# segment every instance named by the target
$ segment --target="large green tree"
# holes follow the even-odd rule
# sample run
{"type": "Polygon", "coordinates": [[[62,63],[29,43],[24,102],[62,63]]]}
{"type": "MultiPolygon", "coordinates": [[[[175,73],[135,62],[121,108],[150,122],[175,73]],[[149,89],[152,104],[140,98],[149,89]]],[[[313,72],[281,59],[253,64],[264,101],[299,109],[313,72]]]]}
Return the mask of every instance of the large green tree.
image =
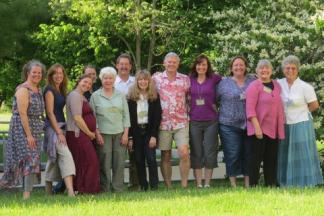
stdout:
{"type": "Polygon", "coordinates": [[[209,48],[209,44],[207,40],[207,32],[211,29],[204,17],[211,9],[212,1],[203,1],[205,4],[200,1],[184,1],[164,0],[160,1],[154,0],[149,1],[139,0],[113,0],[109,1],[101,0],[86,0],[82,1],[70,0],[62,2],[53,0],[51,3],[51,7],[55,15],[51,24],[47,25],[41,25],[41,31],[35,34],[35,38],[45,49],[45,55],[51,61],[58,60],[72,69],[71,75],[80,67],[79,65],[89,62],[93,62],[100,66],[101,65],[113,64],[117,55],[125,51],[130,53],[134,60],[136,68],[156,68],[161,64],[163,55],[167,52],[171,50],[179,53],[184,59],[185,64],[189,63],[188,57],[195,55],[209,48]]]}
{"type": "Polygon", "coordinates": [[[5,101],[10,101],[14,92],[16,84],[20,82],[20,73],[22,65],[27,59],[34,58],[38,48],[28,35],[37,30],[38,26],[41,22],[45,22],[49,19],[48,8],[48,2],[43,0],[12,0],[8,1],[0,0],[0,28],[1,30],[0,39],[0,106],[5,101]]]}
{"type": "MultiPolygon", "coordinates": [[[[236,0],[232,1],[228,0],[216,1],[210,0],[69,0],[50,0],[49,5],[53,15],[51,22],[40,25],[40,30],[33,34],[34,42],[40,46],[33,54],[43,59],[48,65],[58,61],[68,68],[70,78],[74,79],[81,71],[82,64],[92,63],[100,67],[114,64],[116,57],[123,52],[129,52],[132,56],[137,69],[146,68],[153,70],[161,69],[163,55],[170,51],[174,51],[180,54],[182,61],[182,70],[186,71],[196,55],[203,52],[210,56],[213,63],[218,72],[224,74],[228,73],[228,63],[234,55],[243,54],[249,59],[251,72],[260,58],[267,58],[271,60],[274,66],[277,76],[282,76],[280,69],[280,63],[285,55],[294,54],[300,57],[302,64],[300,73],[302,78],[312,83],[315,87],[321,103],[324,97],[323,88],[324,51],[323,42],[323,3],[319,0],[273,0],[255,1],[251,0],[241,1],[236,0]]],[[[323,128],[323,108],[316,117],[315,126],[323,128]]]]}

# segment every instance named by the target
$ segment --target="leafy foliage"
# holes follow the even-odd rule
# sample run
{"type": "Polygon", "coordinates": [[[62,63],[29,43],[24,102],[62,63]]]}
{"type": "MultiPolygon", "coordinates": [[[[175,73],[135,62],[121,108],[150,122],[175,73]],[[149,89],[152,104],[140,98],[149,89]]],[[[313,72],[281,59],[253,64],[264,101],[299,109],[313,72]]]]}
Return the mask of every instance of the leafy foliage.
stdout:
{"type": "MultiPolygon", "coordinates": [[[[99,66],[110,64],[115,61],[116,55],[126,51],[132,55],[137,69],[142,68],[151,68],[155,66],[159,66],[162,61],[162,55],[171,50],[177,52],[185,57],[184,63],[189,63],[186,57],[189,56],[197,55],[201,50],[210,46],[205,39],[207,34],[202,31],[205,22],[202,15],[210,8],[205,9],[205,5],[195,6],[195,4],[185,4],[189,1],[174,1],[170,0],[156,1],[126,1],[118,0],[110,1],[98,0],[94,1],[88,0],[81,1],[71,0],[62,2],[53,0],[50,4],[52,9],[55,13],[51,25],[42,25],[41,31],[36,33],[34,37],[45,49],[46,55],[51,55],[51,59],[60,59],[64,57],[63,63],[70,67],[72,61],[67,59],[76,59],[64,51],[63,47],[75,47],[71,50],[82,50],[90,55],[86,56],[99,66]],[[80,35],[77,31],[66,33],[65,29],[79,29],[80,35]],[[82,37],[76,40],[78,36],[82,37]]],[[[210,6],[212,1],[206,1],[210,6]]],[[[83,60],[83,55],[77,59],[83,60]]]]}
{"type": "Polygon", "coordinates": [[[36,58],[35,54],[38,48],[37,45],[30,40],[29,34],[37,30],[39,23],[48,21],[49,14],[48,13],[48,6],[46,1],[40,0],[13,0],[9,1],[0,1],[0,27],[1,31],[0,38],[0,93],[0,106],[5,101],[10,103],[15,87],[20,81],[20,73],[23,63],[32,58],[36,58]]]}
{"type": "MultiPolygon", "coordinates": [[[[288,55],[293,54],[299,57],[302,64],[300,70],[300,74],[301,78],[311,83],[315,88],[320,102],[323,102],[324,96],[323,80],[324,78],[324,46],[323,17],[319,17],[324,10],[323,5],[316,1],[293,0],[281,1],[265,0],[267,1],[245,1],[235,7],[231,6],[221,11],[213,11],[205,18],[213,22],[217,31],[209,36],[214,48],[212,52],[216,57],[215,64],[219,71],[225,72],[227,71],[229,59],[236,55],[240,54],[246,56],[250,64],[251,73],[260,58],[266,58],[270,60],[274,66],[277,78],[282,76],[280,64],[284,57],[288,55]]],[[[322,108],[316,113],[315,122],[315,126],[319,135],[323,140],[324,136],[323,123],[324,109],[322,108]]]]}
{"type": "Polygon", "coordinates": [[[26,41],[25,39],[26,35],[25,33],[29,31],[33,28],[39,24],[34,21],[36,17],[41,20],[46,19],[47,11],[43,9],[48,7],[46,1],[36,0],[12,0],[10,1],[0,1],[0,29],[3,31],[0,35],[0,58],[6,57],[9,58],[14,53],[23,49],[24,44],[26,41]]]}
{"type": "MultiPolygon", "coordinates": [[[[38,57],[46,63],[51,64],[58,62],[64,65],[68,70],[69,76],[73,80],[81,73],[81,69],[84,64],[91,63],[98,67],[113,65],[117,56],[121,53],[126,52],[130,53],[135,63],[136,69],[147,68],[152,71],[161,70],[163,57],[168,51],[174,51],[180,54],[182,62],[181,71],[186,72],[193,61],[194,57],[201,53],[208,54],[218,72],[222,74],[228,74],[228,63],[233,56],[242,54],[249,59],[251,73],[260,58],[268,58],[273,63],[277,77],[282,77],[280,65],[283,58],[289,54],[293,54],[299,57],[302,63],[300,74],[301,78],[309,82],[315,87],[320,103],[324,102],[323,76],[324,68],[324,6],[321,0],[294,0],[234,1],[224,0],[220,1],[206,0],[90,0],[49,0],[49,5],[52,16],[51,22],[42,22],[39,29],[35,28],[36,21],[23,37],[30,39],[27,35],[32,32],[32,40],[37,46],[28,46],[32,57],[38,57]]],[[[324,138],[324,109],[321,108],[315,115],[315,125],[317,129],[318,137],[324,138]]],[[[28,13],[24,10],[12,25],[21,28],[28,25],[24,23],[28,13]]],[[[2,74],[6,71],[17,71],[18,62],[1,65],[2,74]]],[[[27,0],[12,0],[12,5],[20,3],[27,2],[27,0]]],[[[42,0],[33,0],[31,5],[41,5],[42,0]]],[[[18,59],[26,59],[26,54],[20,55],[16,53],[12,56],[23,56],[18,59]]],[[[4,11],[4,4],[0,2],[0,12],[4,11]]],[[[3,16],[13,17],[9,12],[3,16]]],[[[19,50],[17,44],[12,50],[19,50]]],[[[4,23],[0,19],[0,27],[4,23]]],[[[4,87],[7,93],[9,87],[4,87]]],[[[4,50],[2,43],[0,49],[4,50]]]]}

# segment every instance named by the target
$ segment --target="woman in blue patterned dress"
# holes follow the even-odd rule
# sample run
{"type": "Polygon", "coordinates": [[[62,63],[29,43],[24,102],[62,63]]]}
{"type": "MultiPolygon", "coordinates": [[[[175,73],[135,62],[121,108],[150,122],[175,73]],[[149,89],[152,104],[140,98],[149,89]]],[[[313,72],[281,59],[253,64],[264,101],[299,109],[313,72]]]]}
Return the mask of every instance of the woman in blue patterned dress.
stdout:
{"type": "Polygon", "coordinates": [[[12,187],[23,183],[23,198],[28,199],[33,188],[33,185],[36,180],[37,174],[40,174],[40,153],[43,140],[42,135],[44,124],[43,118],[44,106],[43,97],[39,86],[46,68],[41,62],[34,60],[30,60],[23,68],[23,75],[25,82],[19,85],[16,89],[13,104],[13,114],[10,123],[9,136],[6,145],[6,156],[4,174],[0,182],[0,187],[12,187]]]}

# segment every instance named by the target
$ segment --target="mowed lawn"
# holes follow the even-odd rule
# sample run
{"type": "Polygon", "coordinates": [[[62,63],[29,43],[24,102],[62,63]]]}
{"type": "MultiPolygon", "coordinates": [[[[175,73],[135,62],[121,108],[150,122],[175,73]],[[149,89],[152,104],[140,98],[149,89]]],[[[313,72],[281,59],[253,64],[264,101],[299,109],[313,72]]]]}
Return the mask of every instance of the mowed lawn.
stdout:
{"type": "MultiPolygon", "coordinates": [[[[11,117],[12,113],[6,112],[0,112],[0,122],[9,122],[11,117]]],[[[9,128],[9,124],[0,124],[0,131],[7,131],[9,128]]]]}
{"type": "MultiPolygon", "coordinates": [[[[189,189],[184,190],[180,188],[179,183],[174,183],[174,188],[170,190],[166,190],[161,182],[159,190],[146,192],[126,192],[118,194],[114,193],[104,193],[97,195],[80,195],[75,198],[69,198],[63,195],[46,196],[43,188],[36,188],[32,195],[32,199],[23,202],[21,189],[0,190],[0,215],[47,215],[74,215],[78,216],[85,215],[112,215],[116,216],[125,215],[203,215],[262,215],[302,215],[324,215],[324,186],[312,188],[300,189],[292,188],[288,189],[278,188],[253,188],[247,189],[240,187],[234,189],[230,188],[228,182],[224,180],[214,180],[212,188],[206,189],[195,189],[192,181],[189,189]]],[[[10,121],[10,114],[0,114],[0,121],[10,121]]],[[[2,156],[0,153],[0,162],[2,156]]]]}
{"type": "Polygon", "coordinates": [[[209,189],[196,189],[192,187],[184,190],[179,188],[178,183],[173,189],[169,190],[161,188],[157,191],[147,192],[126,192],[118,194],[112,193],[105,193],[97,195],[80,195],[73,199],[62,195],[57,195],[50,197],[45,195],[42,189],[38,189],[32,194],[32,198],[27,201],[23,201],[21,192],[17,189],[14,191],[1,191],[0,198],[0,215],[101,215],[178,215],[262,215],[324,215],[324,187],[320,187],[303,189],[282,189],[260,188],[246,189],[239,187],[236,189],[229,188],[227,183],[222,183],[214,182],[214,187],[209,189]]]}

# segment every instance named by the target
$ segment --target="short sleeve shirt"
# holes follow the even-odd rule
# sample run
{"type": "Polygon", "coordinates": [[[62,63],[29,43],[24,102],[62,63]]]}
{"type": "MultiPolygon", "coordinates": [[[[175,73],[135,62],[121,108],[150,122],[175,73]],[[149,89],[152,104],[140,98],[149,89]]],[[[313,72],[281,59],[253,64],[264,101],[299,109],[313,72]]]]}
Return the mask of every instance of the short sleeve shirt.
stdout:
{"type": "Polygon", "coordinates": [[[79,115],[83,115],[82,114],[83,101],[87,101],[86,98],[77,91],[75,89],[68,94],[66,101],[67,118],[66,125],[66,130],[69,131],[73,131],[75,132],[77,137],[79,136],[80,129],[79,128],[76,124],[75,120],[74,120],[73,116],[79,115]]]}
{"type": "Polygon", "coordinates": [[[135,81],[135,78],[133,76],[129,76],[128,80],[126,82],[122,80],[119,76],[117,76],[114,84],[115,89],[116,89],[121,92],[125,95],[127,95],[129,88],[129,87],[133,85],[135,81]]]}
{"type": "Polygon", "coordinates": [[[286,78],[278,80],[282,90],[281,95],[282,100],[284,105],[286,120],[286,124],[295,124],[304,121],[308,121],[310,113],[308,108],[308,104],[317,100],[317,98],[313,87],[299,78],[296,79],[290,88],[289,87],[286,78]]]}
{"type": "Polygon", "coordinates": [[[153,79],[155,83],[158,92],[160,96],[161,105],[162,109],[162,119],[160,127],[161,130],[174,130],[183,128],[187,126],[188,122],[188,113],[187,96],[190,86],[190,81],[188,76],[177,72],[175,80],[169,80],[166,71],[162,72],[158,72],[153,75],[153,79]]]}
{"type": "Polygon", "coordinates": [[[253,75],[247,74],[243,86],[238,86],[236,82],[234,81],[232,77],[227,77],[223,79],[219,84],[217,89],[217,93],[220,104],[219,113],[219,123],[222,124],[239,128],[246,129],[246,103],[245,96],[246,90],[250,83],[256,79],[253,75]]]}
{"type": "Polygon", "coordinates": [[[130,127],[130,123],[129,112],[126,96],[118,90],[114,90],[112,97],[107,97],[104,93],[102,87],[92,94],[90,101],[91,108],[93,109],[95,116],[97,120],[97,126],[102,134],[117,134],[123,132],[124,128],[130,127]]]}

